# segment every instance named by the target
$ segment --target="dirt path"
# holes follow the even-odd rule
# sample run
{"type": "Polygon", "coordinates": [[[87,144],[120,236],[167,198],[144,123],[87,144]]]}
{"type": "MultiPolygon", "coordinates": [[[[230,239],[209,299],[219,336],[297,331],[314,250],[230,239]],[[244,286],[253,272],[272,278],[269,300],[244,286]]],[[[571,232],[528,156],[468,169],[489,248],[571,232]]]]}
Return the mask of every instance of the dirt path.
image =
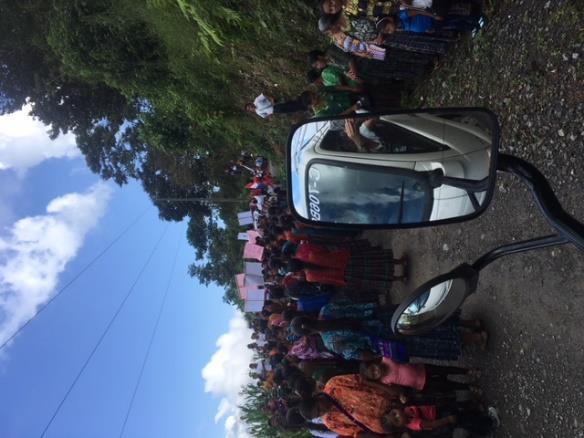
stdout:
{"type": "MultiPolygon", "coordinates": [[[[582,62],[584,43],[583,2],[518,0],[499,2],[488,28],[471,44],[462,46],[413,97],[412,104],[423,106],[485,106],[499,113],[503,130],[501,150],[528,159],[548,177],[565,208],[584,221],[584,69],[582,62]]],[[[569,245],[500,259],[482,272],[478,292],[464,307],[464,313],[484,318],[491,332],[489,353],[470,352],[468,361],[484,369],[482,384],[489,401],[500,408],[504,424],[496,437],[584,437],[584,255],[569,245]]],[[[460,263],[472,261],[484,252],[500,244],[552,233],[518,179],[500,173],[493,203],[481,218],[464,224],[418,230],[368,233],[371,239],[392,246],[397,253],[408,251],[412,260],[411,280],[405,287],[399,286],[395,295],[400,296],[439,273],[446,272],[460,263]]]]}

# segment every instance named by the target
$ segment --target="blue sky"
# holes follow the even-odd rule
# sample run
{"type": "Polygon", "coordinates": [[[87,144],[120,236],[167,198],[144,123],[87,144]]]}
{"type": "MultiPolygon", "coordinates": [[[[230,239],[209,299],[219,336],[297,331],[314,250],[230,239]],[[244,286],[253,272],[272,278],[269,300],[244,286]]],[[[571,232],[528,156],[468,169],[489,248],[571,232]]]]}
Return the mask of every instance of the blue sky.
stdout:
{"type": "Polygon", "coordinates": [[[125,432],[124,437],[242,437],[246,435],[235,423],[237,390],[246,380],[248,352],[242,349],[249,335],[239,315],[221,300],[223,291],[216,287],[204,287],[188,275],[187,268],[194,258],[194,252],[185,239],[186,223],[165,223],[158,220],[157,212],[138,184],[132,183],[122,188],[104,183],[88,171],[71,138],[63,137],[52,143],[38,124],[33,124],[21,114],[18,119],[0,118],[0,335],[8,335],[12,324],[49,298],[58,288],[74,276],[128,224],[147,208],[146,214],[120,241],[29,325],[0,356],[0,437],[37,438],[129,288],[163,230],[168,227],[164,238],[132,295],[46,435],[55,438],[118,437],[170,272],[173,258],[178,244],[178,259],[165,309],[125,432]]]}

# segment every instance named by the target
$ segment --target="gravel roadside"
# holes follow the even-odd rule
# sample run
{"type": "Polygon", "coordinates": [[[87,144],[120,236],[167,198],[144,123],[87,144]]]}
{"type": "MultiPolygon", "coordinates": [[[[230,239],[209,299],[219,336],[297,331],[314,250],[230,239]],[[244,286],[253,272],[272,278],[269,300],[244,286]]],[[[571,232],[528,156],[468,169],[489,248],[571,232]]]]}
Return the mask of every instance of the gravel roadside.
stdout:
{"type": "MultiPolygon", "coordinates": [[[[584,220],[584,71],[582,60],[584,53],[584,4],[580,1],[507,0],[496,3],[487,27],[471,42],[462,44],[411,98],[410,106],[438,107],[449,106],[484,106],[499,114],[502,129],[501,150],[526,159],[536,165],[549,180],[567,211],[584,220]]],[[[584,437],[584,256],[570,245],[502,258],[482,271],[478,292],[464,306],[465,314],[482,317],[492,334],[488,353],[470,352],[468,361],[483,369],[482,385],[488,401],[500,408],[503,424],[496,437],[584,437]]],[[[500,244],[552,233],[522,183],[513,177],[499,174],[494,200],[485,214],[475,221],[454,225],[416,230],[366,233],[370,239],[393,247],[396,253],[407,252],[411,260],[411,277],[408,284],[396,286],[395,297],[401,296],[435,275],[448,271],[460,263],[471,261],[500,244]]]]}

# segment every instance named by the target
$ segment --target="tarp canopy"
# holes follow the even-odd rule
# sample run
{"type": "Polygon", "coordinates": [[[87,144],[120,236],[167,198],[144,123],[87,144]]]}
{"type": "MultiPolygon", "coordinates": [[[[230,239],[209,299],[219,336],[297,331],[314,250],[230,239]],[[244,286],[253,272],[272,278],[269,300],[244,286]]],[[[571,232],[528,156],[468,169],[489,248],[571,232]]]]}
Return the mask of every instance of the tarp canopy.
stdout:
{"type": "Polygon", "coordinates": [[[244,247],[243,259],[250,260],[262,261],[264,251],[264,247],[250,242],[247,242],[244,247]]]}

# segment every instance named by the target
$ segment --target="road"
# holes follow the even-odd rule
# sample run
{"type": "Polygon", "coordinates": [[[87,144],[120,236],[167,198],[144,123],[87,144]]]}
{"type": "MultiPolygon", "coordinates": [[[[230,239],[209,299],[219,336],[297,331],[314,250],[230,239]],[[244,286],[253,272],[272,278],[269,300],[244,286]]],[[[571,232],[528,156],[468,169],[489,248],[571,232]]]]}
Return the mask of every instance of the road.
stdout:
{"type": "MultiPolygon", "coordinates": [[[[411,106],[485,106],[499,114],[502,127],[501,150],[526,159],[536,165],[549,180],[566,210],[584,222],[584,70],[582,63],[584,44],[583,2],[579,1],[503,0],[497,2],[488,27],[471,45],[459,48],[413,95],[411,106]]],[[[464,360],[483,369],[482,384],[487,400],[500,409],[503,423],[496,436],[500,438],[540,437],[551,438],[584,437],[584,254],[569,245],[501,258],[482,271],[477,293],[466,302],[462,313],[483,318],[491,334],[488,352],[468,351],[464,360]]],[[[397,299],[423,282],[464,262],[471,262],[487,251],[501,244],[548,234],[552,231],[537,209],[530,194],[520,181],[510,175],[498,174],[496,195],[488,210],[477,220],[460,224],[416,230],[367,232],[369,238],[394,249],[396,253],[407,252],[412,262],[410,282],[403,287],[398,285],[393,296],[397,299]]]]}
{"type": "MultiPolygon", "coordinates": [[[[504,423],[496,437],[584,437],[584,255],[570,245],[510,256],[500,259],[482,271],[478,292],[465,303],[463,315],[482,318],[491,334],[488,352],[466,351],[465,361],[484,370],[481,382],[487,401],[500,409],[504,423]]],[[[471,262],[483,253],[503,243],[548,234],[552,231],[542,218],[530,195],[519,181],[510,176],[500,174],[494,199],[486,213],[474,221],[453,225],[415,230],[367,232],[368,239],[394,249],[397,255],[407,252],[411,259],[410,279],[406,285],[397,285],[393,297],[397,300],[423,282],[464,262],[471,262]]],[[[584,200],[580,189],[569,185],[557,189],[571,211],[578,211],[584,200]]],[[[584,169],[574,169],[578,176],[584,178],[584,169]]],[[[579,219],[584,219],[584,214],[578,214],[579,219]]]]}

